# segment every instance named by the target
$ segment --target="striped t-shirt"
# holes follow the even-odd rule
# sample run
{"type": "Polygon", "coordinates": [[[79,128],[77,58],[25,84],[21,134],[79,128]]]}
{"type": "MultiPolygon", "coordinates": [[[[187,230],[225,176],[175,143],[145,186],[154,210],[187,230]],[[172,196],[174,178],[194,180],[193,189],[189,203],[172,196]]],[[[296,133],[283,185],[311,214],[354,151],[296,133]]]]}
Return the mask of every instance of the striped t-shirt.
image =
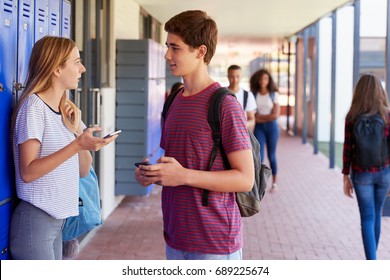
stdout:
{"type": "MultiPolygon", "coordinates": [[[[180,186],[174,187],[164,186],[162,192],[162,206],[164,226],[164,237],[168,245],[174,249],[205,254],[230,254],[242,248],[242,223],[240,213],[235,200],[235,193],[209,192],[208,207],[201,205],[202,189],[188,186],[180,186]]],[[[210,96],[220,87],[219,83],[215,83],[193,96],[183,96],[181,92],[177,95],[168,111],[166,120],[163,127],[161,146],[165,151],[166,156],[173,157],[186,168],[198,170],[207,170],[213,144],[211,129],[207,121],[207,115],[210,96]]],[[[247,131],[245,115],[239,102],[232,96],[227,96],[222,103],[221,130],[224,149],[228,153],[239,150],[252,149],[247,131]]],[[[211,170],[224,170],[223,161],[219,152],[211,170]]]]}
{"type": "Polygon", "coordinates": [[[75,136],[65,125],[62,120],[61,114],[54,111],[40,99],[37,95],[33,94],[25,100],[21,106],[17,116],[14,134],[14,156],[16,176],[16,184],[17,196],[21,199],[28,202],[44,211],[56,219],[63,219],[72,216],[78,216],[79,176],[79,167],[78,154],[74,155],[55,169],[43,176],[29,183],[25,183],[20,176],[19,159],[19,145],[30,139],[37,139],[41,144],[37,158],[42,158],[48,156],[64,147],[74,140],[75,136]]]}

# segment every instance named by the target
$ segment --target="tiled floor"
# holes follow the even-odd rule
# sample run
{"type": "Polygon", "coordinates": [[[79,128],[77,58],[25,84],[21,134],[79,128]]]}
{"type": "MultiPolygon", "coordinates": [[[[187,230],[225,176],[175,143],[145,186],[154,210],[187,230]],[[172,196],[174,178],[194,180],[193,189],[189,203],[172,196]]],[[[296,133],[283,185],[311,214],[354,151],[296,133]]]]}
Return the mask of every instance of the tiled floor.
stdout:
{"type": "MultiPolygon", "coordinates": [[[[267,193],[262,203],[262,213],[249,218],[244,218],[244,244],[243,253],[244,259],[293,260],[293,259],[318,260],[364,259],[364,255],[360,232],[359,216],[356,199],[351,199],[343,195],[342,188],[342,176],[339,169],[328,169],[328,159],[322,155],[314,155],[312,147],[308,144],[303,145],[300,138],[292,137],[282,133],[278,148],[279,170],[279,181],[280,191],[273,193],[267,193]]],[[[126,197],[116,210],[111,214],[104,224],[87,243],[80,252],[78,259],[94,260],[99,259],[130,260],[165,259],[165,245],[162,234],[162,216],[160,208],[160,188],[156,187],[148,197],[126,197]]],[[[378,258],[390,260],[390,217],[383,217],[382,222],[382,233],[378,251],[378,258]]]]}

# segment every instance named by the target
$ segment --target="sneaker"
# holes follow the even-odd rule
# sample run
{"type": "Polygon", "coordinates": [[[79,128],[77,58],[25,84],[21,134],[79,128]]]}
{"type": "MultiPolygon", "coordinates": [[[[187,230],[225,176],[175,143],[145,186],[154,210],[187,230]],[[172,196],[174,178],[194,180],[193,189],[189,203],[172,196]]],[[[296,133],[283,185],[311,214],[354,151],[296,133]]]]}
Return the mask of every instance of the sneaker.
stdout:
{"type": "Polygon", "coordinates": [[[273,183],[271,187],[270,192],[276,192],[278,190],[277,185],[276,183],[273,183]]]}

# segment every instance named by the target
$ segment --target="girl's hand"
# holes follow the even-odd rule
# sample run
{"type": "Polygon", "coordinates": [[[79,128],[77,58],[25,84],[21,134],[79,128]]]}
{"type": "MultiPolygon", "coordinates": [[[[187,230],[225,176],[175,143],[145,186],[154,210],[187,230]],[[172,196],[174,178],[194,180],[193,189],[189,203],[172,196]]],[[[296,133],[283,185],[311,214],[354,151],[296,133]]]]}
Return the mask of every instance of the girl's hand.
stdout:
{"type": "Polygon", "coordinates": [[[93,132],[99,132],[103,130],[99,127],[93,127],[91,128],[87,128],[80,136],[76,138],[77,143],[79,146],[81,151],[82,150],[97,151],[101,149],[101,148],[114,141],[119,136],[117,135],[113,136],[105,139],[103,138],[93,136],[93,132]]]}
{"type": "Polygon", "coordinates": [[[343,177],[344,183],[344,188],[343,190],[345,195],[351,198],[353,198],[353,188],[351,180],[349,176],[348,175],[344,175],[344,179],[343,177]]]}

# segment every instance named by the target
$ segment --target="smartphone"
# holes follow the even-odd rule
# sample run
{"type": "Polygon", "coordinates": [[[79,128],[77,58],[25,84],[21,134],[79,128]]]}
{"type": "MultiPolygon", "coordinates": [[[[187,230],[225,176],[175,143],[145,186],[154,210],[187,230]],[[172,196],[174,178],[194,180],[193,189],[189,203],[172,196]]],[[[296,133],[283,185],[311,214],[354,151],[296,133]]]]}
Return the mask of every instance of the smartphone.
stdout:
{"type": "Polygon", "coordinates": [[[113,136],[121,133],[122,131],[121,130],[117,130],[117,131],[110,133],[103,137],[105,139],[113,136]]]}
{"type": "Polygon", "coordinates": [[[137,162],[136,161],[135,166],[138,167],[141,165],[150,165],[152,164],[148,161],[144,161],[146,162],[137,162]]]}

